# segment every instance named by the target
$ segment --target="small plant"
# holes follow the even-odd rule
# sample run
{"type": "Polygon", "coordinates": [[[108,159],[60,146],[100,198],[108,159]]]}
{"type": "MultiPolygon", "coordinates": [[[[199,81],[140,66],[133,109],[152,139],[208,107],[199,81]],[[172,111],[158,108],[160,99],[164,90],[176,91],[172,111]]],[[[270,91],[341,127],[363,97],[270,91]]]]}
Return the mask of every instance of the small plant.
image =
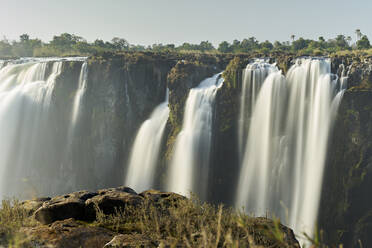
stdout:
{"type": "Polygon", "coordinates": [[[3,200],[0,209],[0,244],[6,244],[11,247],[15,246],[21,235],[19,231],[21,227],[32,226],[36,224],[36,221],[29,217],[29,213],[26,209],[22,207],[20,202],[17,200],[3,200]]]}

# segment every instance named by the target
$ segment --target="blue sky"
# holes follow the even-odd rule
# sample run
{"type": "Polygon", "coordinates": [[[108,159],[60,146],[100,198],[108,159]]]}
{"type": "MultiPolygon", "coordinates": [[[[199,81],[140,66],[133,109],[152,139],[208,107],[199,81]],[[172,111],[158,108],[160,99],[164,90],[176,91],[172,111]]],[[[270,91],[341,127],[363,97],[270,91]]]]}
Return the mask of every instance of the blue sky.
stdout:
{"type": "Polygon", "coordinates": [[[289,40],[292,33],[299,37],[316,39],[320,36],[327,38],[333,38],[338,34],[350,35],[355,40],[354,30],[358,28],[372,39],[372,0],[366,0],[265,0],[120,0],[0,0],[0,36],[5,36],[10,39],[16,39],[21,33],[27,33],[34,37],[38,37],[45,41],[49,41],[55,34],[66,32],[82,36],[91,42],[97,38],[108,40],[115,36],[127,39],[130,43],[147,45],[155,43],[171,43],[180,44],[184,42],[198,43],[203,40],[208,40],[215,44],[225,40],[230,42],[235,39],[241,39],[253,36],[259,40],[282,41],[289,40]]]}

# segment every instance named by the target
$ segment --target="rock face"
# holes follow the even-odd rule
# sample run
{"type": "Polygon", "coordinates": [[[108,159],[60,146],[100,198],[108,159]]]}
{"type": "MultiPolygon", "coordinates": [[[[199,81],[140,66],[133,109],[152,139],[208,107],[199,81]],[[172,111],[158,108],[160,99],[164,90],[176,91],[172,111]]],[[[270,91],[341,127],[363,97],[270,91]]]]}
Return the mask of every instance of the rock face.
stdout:
{"type": "MultiPolygon", "coordinates": [[[[347,247],[358,247],[358,239],[361,239],[363,246],[369,247],[372,243],[367,233],[371,233],[370,224],[370,214],[372,210],[372,202],[370,199],[370,190],[372,186],[372,120],[372,91],[368,89],[357,89],[353,88],[346,91],[340,107],[334,130],[333,138],[329,147],[329,154],[324,181],[322,200],[319,219],[321,227],[326,230],[327,237],[331,243],[342,243],[347,247]]],[[[357,82],[350,82],[354,84],[357,82]]]]}

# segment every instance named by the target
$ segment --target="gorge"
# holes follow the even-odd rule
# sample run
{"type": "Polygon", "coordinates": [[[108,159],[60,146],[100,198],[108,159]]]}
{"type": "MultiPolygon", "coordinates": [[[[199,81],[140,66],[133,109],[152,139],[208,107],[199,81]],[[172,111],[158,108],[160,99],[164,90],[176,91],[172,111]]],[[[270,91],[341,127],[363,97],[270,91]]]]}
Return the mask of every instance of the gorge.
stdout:
{"type": "Polygon", "coordinates": [[[300,236],[302,231],[312,235],[316,225],[324,229],[328,240],[333,243],[355,244],[360,239],[368,245],[372,202],[365,199],[372,181],[370,167],[372,134],[370,130],[372,98],[371,58],[345,57],[315,58],[274,55],[264,58],[254,55],[191,55],[144,53],[125,53],[86,57],[5,60],[0,63],[0,188],[1,198],[14,196],[23,199],[37,196],[62,194],[82,189],[93,190],[125,184],[139,191],[153,188],[185,194],[194,192],[204,201],[217,203],[221,202],[260,216],[267,214],[279,217],[300,236]]]}

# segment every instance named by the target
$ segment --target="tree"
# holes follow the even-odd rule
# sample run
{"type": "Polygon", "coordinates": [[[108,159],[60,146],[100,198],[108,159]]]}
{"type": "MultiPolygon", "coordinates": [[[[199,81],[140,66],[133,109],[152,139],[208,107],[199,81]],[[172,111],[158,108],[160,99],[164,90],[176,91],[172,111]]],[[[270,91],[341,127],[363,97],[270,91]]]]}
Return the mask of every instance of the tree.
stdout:
{"type": "Polygon", "coordinates": [[[224,41],[220,43],[218,47],[218,51],[223,52],[221,53],[226,53],[231,52],[231,48],[229,43],[226,41],[224,41]]]}
{"type": "Polygon", "coordinates": [[[295,40],[295,35],[293,33],[291,36],[292,42],[295,40]]]}
{"type": "Polygon", "coordinates": [[[362,34],[360,29],[356,29],[355,34],[356,32],[357,37],[357,41],[361,39],[362,34]]]}
{"type": "Polygon", "coordinates": [[[12,45],[12,55],[23,57],[26,57],[33,56],[34,50],[34,49],[38,48],[42,46],[42,44],[41,40],[37,39],[30,39],[29,35],[27,34],[22,34],[20,37],[20,41],[18,42],[14,41],[12,45]]]}
{"type": "Polygon", "coordinates": [[[20,41],[24,43],[24,42],[28,42],[30,38],[28,34],[24,34],[20,35],[20,41]]]}
{"type": "Polygon", "coordinates": [[[301,37],[297,40],[292,42],[292,46],[295,51],[296,51],[306,48],[309,42],[310,41],[306,40],[301,37]]]}
{"type": "Polygon", "coordinates": [[[267,40],[266,41],[261,43],[260,46],[260,47],[264,49],[269,50],[273,49],[273,47],[274,47],[272,43],[267,40]]]}
{"type": "Polygon", "coordinates": [[[87,43],[89,42],[84,41],[80,41],[78,42],[74,45],[73,44],[73,49],[78,51],[81,54],[87,54],[92,53],[94,52],[94,48],[93,50],[91,44],[87,43]]]}
{"type": "Polygon", "coordinates": [[[118,50],[122,51],[127,50],[129,49],[129,45],[128,41],[122,38],[114,37],[111,41],[115,49],[118,50]]]}
{"type": "Polygon", "coordinates": [[[244,39],[240,44],[240,46],[243,52],[248,52],[252,50],[254,50],[258,48],[259,48],[259,43],[255,37],[251,37],[247,39],[244,39]]]}
{"type": "Polygon", "coordinates": [[[93,44],[95,46],[102,48],[104,48],[106,45],[104,41],[100,39],[96,39],[93,44]]]}
{"type": "Polygon", "coordinates": [[[6,38],[5,37],[1,40],[0,41],[0,56],[11,56],[12,54],[12,46],[6,38]]]}
{"type": "Polygon", "coordinates": [[[346,37],[343,35],[338,35],[335,39],[336,45],[337,47],[341,49],[341,50],[347,48],[348,46],[348,42],[347,44],[346,37]]]}
{"type": "Polygon", "coordinates": [[[369,49],[371,47],[368,37],[365,35],[363,35],[360,40],[357,41],[357,49],[369,49]]]}
{"type": "Polygon", "coordinates": [[[204,51],[208,51],[213,50],[215,49],[213,45],[213,44],[208,41],[202,41],[199,46],[199,50],[204,51]]]}
{"type": "Polygon", "coordinates": [[[67,51],[72,49],[72,46],[76,44],[78,42],[83,41],[85,40],[81,37],[72,34],[66,33],[64,33],[58,36],[54,36],[52,42],[51,40],[50,45],[62,51],[67,51]]]}
{"type": "Polygon", "coordinates": [[[351,45],[352,37],[351,36],[347,36],[346,41],[347,41],[349,46],[351,45]]]}

